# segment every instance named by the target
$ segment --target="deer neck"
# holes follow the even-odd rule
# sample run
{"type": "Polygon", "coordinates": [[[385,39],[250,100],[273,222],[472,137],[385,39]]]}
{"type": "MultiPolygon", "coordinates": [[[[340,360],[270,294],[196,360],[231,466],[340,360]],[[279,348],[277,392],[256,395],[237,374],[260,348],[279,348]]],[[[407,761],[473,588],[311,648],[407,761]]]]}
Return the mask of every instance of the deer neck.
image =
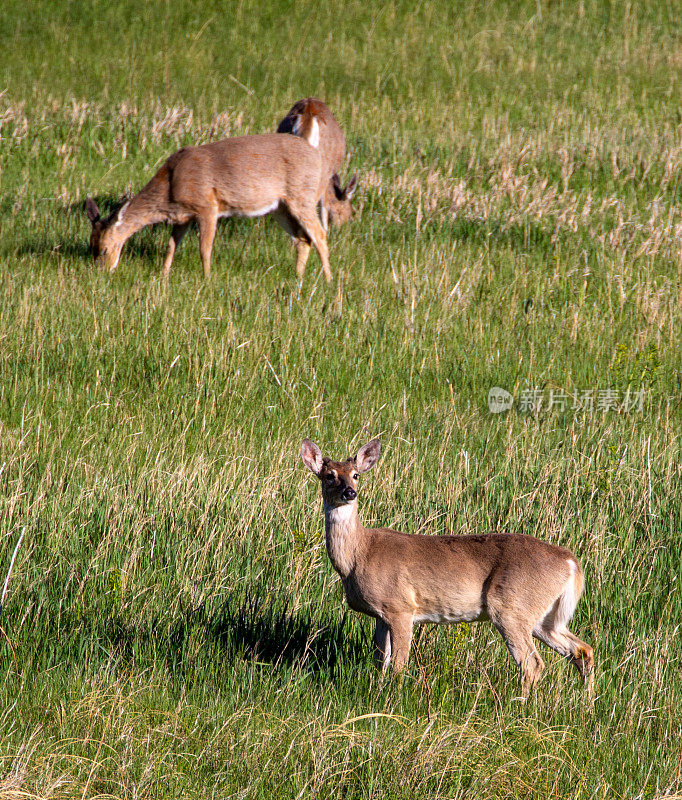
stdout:
{"type": "Polygon", "coordinates": [[[325,514],[326,545],[329,557],[336,571],[344,578],[348,576],[355,566],[358,554],[361,547],[363,527],[359,521],[356,502],[340,506],[329,506],[325,504],[324,510],[325,514]]]}
{"type": "Polygon", "coordinates": [[[146,186],[141,192],[123,205],[117,215],[116,219],[112,221],[110,233],[113,239],[122,244],[135,233],[148,225],[166,221],[167,217],[166,210],[158,202],[146,186]]]}

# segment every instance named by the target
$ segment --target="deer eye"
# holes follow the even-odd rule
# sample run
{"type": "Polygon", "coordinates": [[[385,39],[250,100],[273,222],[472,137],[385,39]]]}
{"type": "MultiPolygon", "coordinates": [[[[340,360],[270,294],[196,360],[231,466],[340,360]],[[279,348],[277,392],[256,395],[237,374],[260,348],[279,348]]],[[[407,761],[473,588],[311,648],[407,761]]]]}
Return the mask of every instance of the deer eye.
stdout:
{"type": "Polygon", "coordinates": [[[330,473],[325,476],[325,480],[330,483],[335,481],[335,477],[334,475],[330,473]]]}
{"type": "Polygon", "coordinates": [[[359,476],[356,472],[355,474],[354,472],[353,477],[354,480],[358,480],[359,478],[359,476]]]}

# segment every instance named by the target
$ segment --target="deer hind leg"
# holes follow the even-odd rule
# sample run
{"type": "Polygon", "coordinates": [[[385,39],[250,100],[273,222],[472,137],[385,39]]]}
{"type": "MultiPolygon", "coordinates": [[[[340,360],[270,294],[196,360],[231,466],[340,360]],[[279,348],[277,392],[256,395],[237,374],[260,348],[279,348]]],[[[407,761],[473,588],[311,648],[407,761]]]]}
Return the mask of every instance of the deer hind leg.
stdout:
{"type": "Polygon", "coordinates": [[[579,672],[591,697],[593,686],[594,659],[592,647],[578,638],[564,626],[555,626],[553,618],[546,618],[534,628],[533,635],[566,658],[579,672]]]}
{"type": "Polygon", "coordinates": [[[389,630],[391,650],[390,655],[390,660],[395,671],[400,673],[404,668],[408,661],[411,644],[413,628],[413,614],[401,614],[392,617],[386,620],[389,630]]]}
{"type": "Polygon", "coordinates": [[[171,237],[169,241],[162,269],[162,274],[165,278],[169,275],[174,256],[175,253],[189,227],[190,222],[182,224],[176,224],[172,226],[171,237]]]}
{"type": "Polygon", "coordinates": [[[580,639],[571,632],[566,629],[565,634],[573,643],[575,648],[572,655],[571,662],[579,672],[587,689],[590,696],[592,696],[594,683],[594,656],[592,647],[580,639]]]}
{"type": "Polygon", "coordinates": [[[378,665],[380,665],[384,674],[387,671],[391,657],[391,639],[389,625],[381,619],[377,619],[374,637],[375,659],[378,665]]]}
{"type": "Polygon", "coordinates": [[[539,680],[544,669],[544,664],[533,643],[531,632],[524,623],[513,623],[493,622],[501,634],[510,653],[518,666],[521,679],[522,697],[526,699],[539,680]]]}
{"type": "Polygon", "coordinates": [[[200,252],[204,276],[206,279],[210,277],[211,255],[217,224],[217,215],[214,210],[204,212],[198,219],[200,244],[200,252]]]}

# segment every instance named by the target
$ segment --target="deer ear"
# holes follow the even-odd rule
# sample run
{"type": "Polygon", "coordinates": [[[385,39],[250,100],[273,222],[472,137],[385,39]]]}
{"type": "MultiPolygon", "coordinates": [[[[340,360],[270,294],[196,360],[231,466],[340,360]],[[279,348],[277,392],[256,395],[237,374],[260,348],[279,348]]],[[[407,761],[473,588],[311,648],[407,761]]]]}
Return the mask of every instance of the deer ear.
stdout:
{"type": "Polygon", "coordinates": [[[304,439],[301,448],[301,456],[304,463],[314,474],[319,476],[323,466],[323,461],[322,454],[319,448],[315,443],[308,439],[304,439]]]}
{"type": "Polygon", "coordinates": [[[86,203],[86,212],[88,217],[93,225],[100,220],[101,217],[99,209],[95,201],[91,198],[87,198],[86,203]]]}
{"type": "Polygon", "coordinates": [[[379,458],[380,454],[381,446],[379,439],[374,439],[360,449],[355,458],[357,471],[361,473],[367,471],[373,467],[379,458]]]}
{"type": "Polygon", "coordinates": [[[358,182],[358,178],[357,174],[354,174],[347,185],[345,191],[345,196],[347,200],[351,200],[357,188],[358,182]]]}
{"type": "Polygon", "coordinates": [[[335,195],[338,200],[343,200],[344,196],[344,191],[338,174],[334,173],[331,178],[332,187],[335,195]]]}

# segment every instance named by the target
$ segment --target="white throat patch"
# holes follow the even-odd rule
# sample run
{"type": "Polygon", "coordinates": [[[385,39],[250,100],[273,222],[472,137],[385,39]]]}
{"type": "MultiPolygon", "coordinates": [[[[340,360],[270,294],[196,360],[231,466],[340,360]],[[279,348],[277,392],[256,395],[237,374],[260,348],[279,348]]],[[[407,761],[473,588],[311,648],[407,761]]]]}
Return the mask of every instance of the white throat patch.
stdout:
{"type": "Polygon", "coordinates": [[[329,521],[332,525],[345,524],[355,515],[355,503],[350,503],[344,505],[325,508],[325,513],[329,521]]]}

